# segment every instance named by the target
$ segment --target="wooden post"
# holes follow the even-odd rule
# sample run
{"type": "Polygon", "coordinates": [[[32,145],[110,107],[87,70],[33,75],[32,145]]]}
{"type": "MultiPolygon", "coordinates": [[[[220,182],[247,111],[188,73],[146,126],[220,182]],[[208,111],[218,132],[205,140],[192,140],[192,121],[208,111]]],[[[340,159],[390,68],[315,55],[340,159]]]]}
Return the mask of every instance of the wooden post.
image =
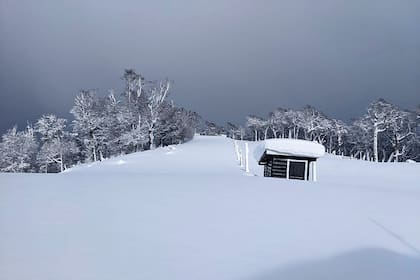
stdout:
{"type": "Polygon", "coordinates": [[[308,161],[305,161],[305,168],[304,179],[307,180],[308,180],[308,161]]]}
{"type": "Polygon", "coordinates": [[[312,164],[314,165],[312,165],[313,167],[313,174],[312,178],[313,176],[313,181],[316,182],[317,180],[317,173],[316,166],[316,162],[315,160],[312,164]]]}
{"type": "Polygon", "coordinates": [[[245,170],[248,174],[250,172],[249,167],[249,148],[248,143],[245,143],[245,170]]]}
{"type": "Polygon", "coordinates": [[[234,147],[237,161],[239,162],[240,161],[239,154],[239,150],[238,145],[236,140],[234,140],[234,147]]]}
{"type": "Polygon", "coordinates": [[[290,163],[290,159],[287,159],[286,175],[286,179],[289,179],[290,163]]]}

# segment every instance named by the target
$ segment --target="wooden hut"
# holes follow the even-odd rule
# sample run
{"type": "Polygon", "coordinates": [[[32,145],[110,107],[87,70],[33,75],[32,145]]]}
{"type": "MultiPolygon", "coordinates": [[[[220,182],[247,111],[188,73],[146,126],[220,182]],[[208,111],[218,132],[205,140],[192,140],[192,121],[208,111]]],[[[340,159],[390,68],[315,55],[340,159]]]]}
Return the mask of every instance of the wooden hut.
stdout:
{"type": "Polygon", "coordinates": [[[264,141],[256,151],[259,161],[258,160],[259,165],[264,165],[264,177],[273,177],[289,179],[310,180],[316,181],[317,179],[316,160],[325,154],[325,150],[324,146],[315,142],[293,139],[270,139],[264,141]]]}

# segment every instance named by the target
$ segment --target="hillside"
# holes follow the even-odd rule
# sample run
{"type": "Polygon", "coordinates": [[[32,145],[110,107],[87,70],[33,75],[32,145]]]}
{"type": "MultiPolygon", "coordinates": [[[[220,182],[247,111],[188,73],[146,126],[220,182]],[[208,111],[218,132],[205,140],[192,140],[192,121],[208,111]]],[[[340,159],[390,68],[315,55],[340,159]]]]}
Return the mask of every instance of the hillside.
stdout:
{"type": "Polygon", "coordinates": [[[224,137],[209,137],[199,136],[189,143],[128,155],[74,168],[62,174],[0,174],[0,280],[47,279],[81,280],[126,279],[355,279],[397,279],[420,280],[420,163],[376,163],[326,156],[319,161],[319,182],[291,181],[261,177],[262,169],[255,160],[251,160],[251,175],[242,171],[235,160],[232,140],[224,137]]]}

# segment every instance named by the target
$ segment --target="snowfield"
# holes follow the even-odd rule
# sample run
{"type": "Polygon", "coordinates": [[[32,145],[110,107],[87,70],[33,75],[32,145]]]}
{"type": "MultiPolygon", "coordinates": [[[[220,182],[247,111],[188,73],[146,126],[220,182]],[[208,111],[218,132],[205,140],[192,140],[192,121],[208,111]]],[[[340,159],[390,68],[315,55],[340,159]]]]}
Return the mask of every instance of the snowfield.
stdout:
{"type": "MultiPolygon", "coordinates": [[[[263,168],[251,156],[251,174],[246,174],[237,164],[232,140],[224,137],[207,137],[201,136],[188,143],[119,157],[88,165],[79,166],[61,174],[0,174],[0,280],[34,280],[57,279],[61,280],[178,279],[242,279],[246,280],[273,279],[389,279],[420,280],[420,163],[374,163],[342,158],[328,155],[318,161],[318,183],[262,177],[263,168]]],[[[250,155],[257,144],[250,141],[250,155]]]]}

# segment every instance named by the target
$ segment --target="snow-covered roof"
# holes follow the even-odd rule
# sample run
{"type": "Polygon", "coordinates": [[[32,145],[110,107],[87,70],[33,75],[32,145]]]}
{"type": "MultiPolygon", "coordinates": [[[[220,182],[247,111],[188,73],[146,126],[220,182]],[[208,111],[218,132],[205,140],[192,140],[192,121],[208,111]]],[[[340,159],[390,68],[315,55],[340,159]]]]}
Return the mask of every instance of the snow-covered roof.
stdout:
{"type": "Polygon", "coordinates": [[[309,141],[305,140],[291,139],[269,139],[262,142],[255,150],[254,156],[259,159],[264,153],[271,155],[297,156],[302,157],[318,158],[324,156],[325,152],[324,146],[316,142],[309,141]]]}

